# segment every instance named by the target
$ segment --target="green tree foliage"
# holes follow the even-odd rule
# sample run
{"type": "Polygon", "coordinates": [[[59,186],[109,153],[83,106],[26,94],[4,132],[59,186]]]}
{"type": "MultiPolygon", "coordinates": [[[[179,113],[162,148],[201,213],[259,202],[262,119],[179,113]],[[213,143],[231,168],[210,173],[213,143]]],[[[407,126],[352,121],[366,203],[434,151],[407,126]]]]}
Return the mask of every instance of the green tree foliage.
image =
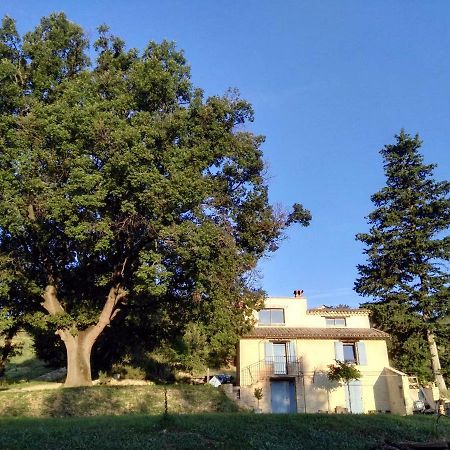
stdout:
{"type": "Polygon", "coordinates": [[[190,69],[183,54],[171,42],[151,43],[142,51],[126,50],[124,42],[110,34],[107,26],[101,26],[94,47],[97,57],[91,65],[86,52],[89,42],[82,29],[60,13],[43,18],[35,30],[20,37],[12,19],[5,17],[0,30],[0,149],[0,306],[32,328],[52,329],[64,343],[68,358],[68,385],[91,384],[90,357],[92,347],[105,328],[108,338],[98,343],[103,355],[113,355],[122,342],[137,342],[144,332],[155,340],[172,339],[176,332],[194,347],[205,338],[212,356],[221,359],[229,356],[239,334],[248,324],[246,318],[261,296],[249,276],[261,256],[276,249],[286,227],[295,221],[306,227],[312,216],[300,205],[294,205],[292,214],[276,213],[269,203],[261,148],[264,138],[246,130],[246,124],[254,119],[252,107],[235,92],[207,98],[190,82],[190,69]],[[114,332],[113,319],[130,333],[114,332]]]}
{"type": "MultiPolygon", "coordinates": [[[[362,375],[361,373],[352,363],[336,360],[336,364],[329,365],[327,375],[328,379],[332,382],[343,383],[347,386],[349,407],[349,411],[352,411],[350,384],[351,381],[360,379],[362,375]]],[[[329,399],[328,401],[328,410],[329,408],[329,399]]]]}
{"type": "Polygon", "coordinates": [[[361,373],[353,364],[342,361],[336,360],[336,364],[329,365],[327,374],[329,381],[343,382],[347,384],[351,381],[358,380],[362,377],[361,373]]]}
{"type": "Polygon", "coordinates": [[[391,334],[390,352],[394,365],[409,373],[417,373],[423,378],[429,377],[432,372],[441,389],[446,389],[440,366],[447,367],[447,378],[449,374],[448,347],[450,343],[449,329],[444,322],[450,311],[448,260],[450,256],[450,239],[447,232],[450,222],[450,183],[446,181],[436,182],[433,177],[434,165],[425,165],[419,152],[421,142],[418,136],[412,137],[401,130],[394,145],[387,145],[381,150],[387,185],[371,197],[376,209],[367,217],[371,227],[369,233],[358,234],[357,239],[365,244],[366,263],[358,266],[359,277],[354,288],[360,295],[373,297],[374,301],[364,305],[372,310],[374,324],[391,334]]]}
{"type": "Polygon", "coordinates": [[[20,350],[20,346],[13,339],[16,335],[20,327],[20,321],[16,319],[9,309],[3,307],[0,311],[0,378],[4,376],[7,363],[10,357],[15,356],[20,350]]]}

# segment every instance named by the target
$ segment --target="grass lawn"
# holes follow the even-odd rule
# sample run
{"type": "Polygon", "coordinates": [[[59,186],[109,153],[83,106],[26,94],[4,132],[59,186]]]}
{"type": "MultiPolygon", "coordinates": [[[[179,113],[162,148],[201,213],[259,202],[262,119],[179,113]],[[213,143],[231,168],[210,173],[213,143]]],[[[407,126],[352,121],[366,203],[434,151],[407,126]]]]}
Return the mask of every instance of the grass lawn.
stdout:
{"type": "Polygon", "coordinates": [[[25,332],[21,331],[17,335],[13,340],[20,345],[21,349],[18,355],[12,357],[6,366],[5,378],[8,383],[15,383],[32,380],[52,370],[47,368],[44,362],[38,359],[35,354],[33,347],[33,338],[25,332]]]}
{"type": "Polygon", "coordinates": [[[435,430],[436,417],[424,416],[402,417],[391,415],[357,416],[341,415],[271,415],[239,413],[169,415],[166,419],[162,415],[144,416],[113,416],[107,417],[43,419],[19,418],[0,418],[0,448],[5,449],[148,449],[337,449],[370,449],[387,439],[397,441],[406,440],[423,441],[450,438],[450,424],[441,419],[436,435],[435,430]]]}
{"type": "Polygon", "coordinates": [[[42,362],[35,358],[29,338],[25,334],[23,354],[13,358],[7,369],[8,380],[0,389],[0,450],[23,449],[93,449],[284,449],[372,449],[386,441],[427,441],[443,439],[450,440],[450,419],[442,418],[437,426],[435,416],[400,417],[393,415],[278,415],[243,413],[219,390],[208,385],[194,386],[180,384],[167,386],[169,416],[164,415],[164,387],[157,385],[135,386],[98,386],[90,388],[54,389],[42,389],[42,382],[22,383],[48,371],[42,362]],[[19,390],[32,388],[35,383],[36,390],[19,390]]]}
{"type": "MultiPolygon", "coordinates": [[[[98,386],[86,388],[65,388],[24,391],[0,391],[0,416],[43,417],[72,417],[139,414],[159,415],[164,413],[164,405],[165,399],[164,386],[158,385],[149,385],[145,386],[98,386]]],[[[196,386],[180,384],[167,386],[167,397],[169,413],[178,413],[236,412],[238,409],[234,402],[228,399],[222,391],[209,385],[196,386]]]]}

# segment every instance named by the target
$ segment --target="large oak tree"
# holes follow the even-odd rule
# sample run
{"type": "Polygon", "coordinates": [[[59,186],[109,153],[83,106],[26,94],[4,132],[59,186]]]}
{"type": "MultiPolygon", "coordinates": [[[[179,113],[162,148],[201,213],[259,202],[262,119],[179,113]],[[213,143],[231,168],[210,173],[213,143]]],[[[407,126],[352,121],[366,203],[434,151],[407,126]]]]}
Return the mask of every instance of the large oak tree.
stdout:
{"type": "Polygon", "coordinates": [[[371,197],[376,209],[367,216],[371,227],[369,233],[358,234],[356,238],[365,244],[366,263],[358,266],[359,277],[355,285],[356,292],[374,298],[373,302],[364,304],[372,310],[375,324],[391,334],[391,356],[398,367],[411,373],[417,373],[424,378],[430,366],[435,382],[442,391],[447,390],[441,366],[441,359],[449,357],[450,333],[446,320],[450,313],[449,273],[447,264],[450,258],[450,238],[447,233],[450,223],[450,183],[446,181],[436,181],[433,177],[434,165],[425,164],[419,151],[421,142],[418,136],[412,137],[401,130],[394,144],[385,146],[380,152],[383,157],[386,185],[371,197]]]}
{"type": "Polygon", "coordinates": [[[275,249],[285,227],[295,221],[307,226],[311,215],[298,203],[291,214],[276,213],[269,204],[261,148],[264,139],[246,130],[245,124],[253,119],[252,106],[234,93],[207,98],[190,83],[190,70],[183,54],[170,42],[150,43],[142,52],[126,49],[123,41],[109,34],[107,26],[99,27],[99,39],[93,44],[97,57],[92,65],[87,55],[88,40],[82,29],[60,13],[43,18],[35,30],[19,37],[13,20],[5,17],[0,32],[0,304],[9,321],[12,317],[25,324],[52,326],[66,346],[68,370],[66,387],[91,384],[90,355],[93,346],[102,331],[124,312],[137,315],[142,311],[160,311],[145,319],[162,328],[174,318],[182,322],[193,307],[203,314],[202,320],[214,329],[219,345],[232,345],[236,337],[230,332],[245,327],[247,310],[255,305],[257,295],[248,278],[260,257],[275,249]]]}

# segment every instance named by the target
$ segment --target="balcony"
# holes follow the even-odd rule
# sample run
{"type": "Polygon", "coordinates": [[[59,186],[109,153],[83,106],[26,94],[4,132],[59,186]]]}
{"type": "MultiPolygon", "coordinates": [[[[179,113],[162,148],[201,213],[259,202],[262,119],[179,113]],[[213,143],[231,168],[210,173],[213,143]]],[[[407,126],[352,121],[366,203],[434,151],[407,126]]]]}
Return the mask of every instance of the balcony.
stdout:
{"type": "Polygon", "coordinates": [[[279,377],[298,377],[302,375],[302,363],[301,358],[296,358],[288,356],[271,356],[245,367],[240,370],[240,386],[249,386],[258,382],[279,377]]]}

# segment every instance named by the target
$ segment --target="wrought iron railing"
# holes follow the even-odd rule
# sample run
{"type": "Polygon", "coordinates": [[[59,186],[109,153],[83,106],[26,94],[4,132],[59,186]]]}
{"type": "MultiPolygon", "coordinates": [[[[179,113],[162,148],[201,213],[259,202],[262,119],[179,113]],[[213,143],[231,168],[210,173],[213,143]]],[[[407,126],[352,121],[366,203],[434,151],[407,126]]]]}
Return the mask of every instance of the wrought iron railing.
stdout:
{"type": "Polygon", "coordinates": [[[264,359],[240,369],[240,386],[249,386],[261,381],[263,381],[272,378],[287,376],[295,376],[297,377],[302,375],[302,363],[301,359],[288,356],[285,357],[281,356],[279,357],[276,356],[272,357],[267,357],[264,359]]]}

